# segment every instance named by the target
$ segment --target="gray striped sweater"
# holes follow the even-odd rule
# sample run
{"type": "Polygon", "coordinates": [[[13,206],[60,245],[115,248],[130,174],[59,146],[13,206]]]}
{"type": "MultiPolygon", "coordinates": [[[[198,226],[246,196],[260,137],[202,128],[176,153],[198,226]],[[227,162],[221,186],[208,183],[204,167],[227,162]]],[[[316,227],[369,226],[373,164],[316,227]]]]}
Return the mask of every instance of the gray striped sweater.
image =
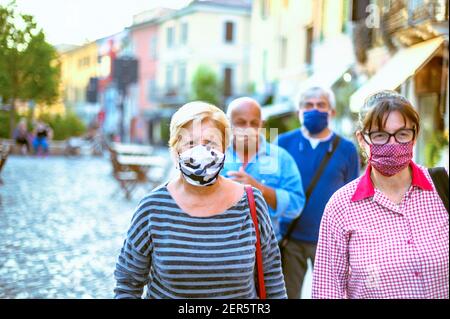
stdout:
{"type": "MultiPolygon", "coordinates": [[[[255,230],[249,208],[246,193],[240,201],[223,213],[209,217],[193,217],[182,211],[171,196],[166,186],[161,186],[143,199],[136,210],[119,256],[114,274],[116,281],[115,298],[142,298],[146,286],[145,298],[233,298],[248,299],[257,298],[255,286],[255,230]]],[[[276,238],[269,218],[267,206],[260,191],[253,187],[260,229],[265,284],[268,298],[287,298],[281,266],[280,254],[276,238]]]]}

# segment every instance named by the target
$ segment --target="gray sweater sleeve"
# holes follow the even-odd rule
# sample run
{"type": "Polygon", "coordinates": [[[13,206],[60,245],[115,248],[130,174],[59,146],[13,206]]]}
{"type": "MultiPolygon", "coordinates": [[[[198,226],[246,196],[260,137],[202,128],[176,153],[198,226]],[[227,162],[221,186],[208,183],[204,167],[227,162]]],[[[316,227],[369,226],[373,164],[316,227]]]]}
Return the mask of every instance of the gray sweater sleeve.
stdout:
{"type": "Polygon", "coordinates": [[[114,275],[116,282],[114,293],[116,299],[128,298],[137,299],[142,298],[144,286],[148,283],[151,261],[152,243],[149,228],[149,212],[146,208],[146,200],[144,199],[140,203],[133,216],[131,224],[116,264],[114,275]]]}

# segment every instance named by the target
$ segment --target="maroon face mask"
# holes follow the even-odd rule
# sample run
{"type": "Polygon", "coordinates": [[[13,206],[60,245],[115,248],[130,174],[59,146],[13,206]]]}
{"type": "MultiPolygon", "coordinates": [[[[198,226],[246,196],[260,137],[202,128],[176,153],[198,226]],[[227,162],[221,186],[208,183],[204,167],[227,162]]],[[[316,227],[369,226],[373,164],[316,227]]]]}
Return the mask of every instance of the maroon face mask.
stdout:
{"type": "Polygon", "coordinates": [[[369,163],[378,171],[385,176],[392,176],[396,174],[408,166],[412,159],[413,155],[413,141],[403,144],[397,143],[393,144],[377,145],[370,144],[370,156],[369,163]]]}

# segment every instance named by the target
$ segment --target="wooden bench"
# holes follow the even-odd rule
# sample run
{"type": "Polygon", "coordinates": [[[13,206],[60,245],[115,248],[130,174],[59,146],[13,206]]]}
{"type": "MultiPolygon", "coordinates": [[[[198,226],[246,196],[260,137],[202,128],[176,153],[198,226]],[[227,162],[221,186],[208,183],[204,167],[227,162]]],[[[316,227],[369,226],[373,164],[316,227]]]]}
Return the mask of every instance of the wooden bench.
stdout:
{"type": "Polygon", "coordinates": [[[49,148],[49,154],[52,155],[57,155],[59,156],[64,155],[66,154],[67,142],[66,140],[50,140],[49,142],[48,140],[49,148]]]}
{"type": "Polygon", "coordinates": [[[8,147],[9,149],[9,154],[15,154],[13,155],[20,154],[20,146],[16,144],[15,140],[11,139],[6,139],[2,138],[4,139],[0,139],[0,147],[8,147]]]}
{"type": "Polygon", "coordinates": [[[118,154],[125,155],[130,155],[141,156],[150,155],[152,154],[154,150],[152,146],[144,145],[132,144],[112,143],[110,147],[118,153],[118,154]]]}
{"type": "Polygon", "coordinates": [[[130,168],[125,165],[120,164],[118,160],[118,155],[116,151],[108,147],[110,153],[110,157],[112,165],[113,171],[113,176],[118,182],[121,188],[125,193],[126,198],[129,199],[131,198],[131,194],[137,185],[139,181],[139,177],[137,173],[130,168]]]}
{"type": "Polygon", "coordinates": [[[106,146],[109,151],[113,169],[113,176],[118,181],[121,188],[125,193],[126,198],[130,199],[133,191],[138,185],[142,185],[146,187],[150,186],[152,187],[161,182],[161,176],[164,178],[164,174],[155,174],[157,178],[149,178],[149,172],[152,173],[154,168],[167,171],[167,159],[161,156],[152,155],[153,148],[149,146],[119,144],[115,143],[106,146]]]}
{"type": "Polygon", "coordinates": [[[4,183],[1,177],[1,175],[2,171],[5,166],[7,159],[9,155],[10,150],[10,146],[7,144],[0,144],[0,185],[3,185],[4,183]]]}

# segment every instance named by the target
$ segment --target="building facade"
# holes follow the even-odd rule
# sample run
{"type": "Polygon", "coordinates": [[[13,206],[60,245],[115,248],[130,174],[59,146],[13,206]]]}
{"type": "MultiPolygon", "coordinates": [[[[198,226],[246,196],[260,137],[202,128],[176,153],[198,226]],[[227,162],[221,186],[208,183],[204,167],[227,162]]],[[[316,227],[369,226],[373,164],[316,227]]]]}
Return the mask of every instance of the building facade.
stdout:
{"type": "Polygon", "coordinates": [[[200,66],[205,66],[215,73],[222,87],[219,107],[225,107],[227,98],[238,95],[244,95],[248,93],[249,76],[250,16],[251,0],[212,0],[210,1],[193,1],[185,7],[178,10],[158,8],[135,15],[133,25],[128,28],[132,54],[139,61],[138,80],[136,92],[137,110],[132,119],[131,140],[138,143],[167,144],[170,117],[179,107],[192,99],[192,83],[194,75],[200,66]]]}
{"type": "Polygon", "coordinates": [[[416,108],[421,118],[422,129],[418,137],[415,154],[415,160],[421,164],[428,166],[436,165],[446,158],[445,164],[448,168],[448,114],[449,110],[448,89],[448,1],[434,0],[405,0],[401,1],[366,1],[365,5],[370,5],[369,16],[362,16],[362,21],[379,22],[372,25],[362,24],[361,33],[370,34],[370,41],[366,47],[360,48],[361,55],[358,61],[362,69],[366,73],[369,79],[351,96],[350,107],[354,112],[358,112],[367,96],[379,90],[386,89],[395,90],[406,96],[416,108]]]}
{"type": "Polygon", "coordinates": [[[98,111],[98,105],[87,100],[87,91],[89,84],[91,78],[97,77],[99,68],[98,59],[98,48],[96,42],[92,42],[81,46],[72,48],[66,51],[60,52],[61,74],[61,83],[63,94],[63,100],[66,110],[74,112],[87,123],[91,121],[96,115],[98,111]]]}
{"type": "Polygon", "coordinates": [[[242,0],[224,1],[216,0],[212,1],[193,1],[187,6],[161,19],[158,32],[159,48],[157,87],[160,105],[175,106],[185,103],[190,99],[193,77],[199,66],[205,65],[215,72],[223,86],[223,101],[232,96],[246,94],[248,90],[249,78],[250,14],[251,2],[242,0]]]}
{"type": "Polygon", "coordinates": [[[117,60],[122,59],[132,59],[134,55],[133,50],[133,44],[131,40],[129,30],[126,29],[121,32],[98,40],[96,41],[98,50],[97,53],[99,63],[98,80],[98,86],[99,120],[104,134],[111,140],[119,140],[123,142],[131,142],[131,128],[133,117],[138,113],[137,92],[137,83],[131,83],[125,87],[121,87],[122,77],[126,75],[123,71],[115,70],[117,60]]]}
{"type": "Polygon", "coordinates": [[[148,116],[154,109],[158,108],[157,72],[158,60],[160,54],[159,50],[160,44],[159,32],[160,20],[162,16],[172,13],[173,10],[162,8],[158,8],[135,15],[133,19],[133,24],[129,29],[132,46],[133,55],[138,61],[139,66],[138,70],[137,95],[137,113],[133,115],[130,135],[132,142],[139,143],[154,143],[160,139],[160,128],[158,120],[148,116]]]}
{"type": "Polygon", "coordinates": [[[291,121],[283,117],[295,112],[299,93],[309,87],[317,85],[332,88],[338,97],[338,120],[334,122],[336,130],[348,136],[352,134],[351,116],[348,107],[349,92],[352,88],[352,82],[358,80],[354,70],[355,62],[354,46],[352,40],[352,27],[351,23],[352,1],[348,0],[307,0],[303,1],[283,0],[256,0],[253,2],[251,28],[251,81],[254,85],[256,95],[262,104],[269,105],[262,110],[271,117],[279,116],[281,122],[291,121]]]}
{"type": "Polygon", "coordinates": [[[253,3],[251,21],[251,82],[257,95],[262,96],[262,100],[270,96],[290,96],[296,84],[307,76],[307,50],[306,46],[309,28],[313,20],[312,11],[312,1],[295,1],[255,0],[253,3]]]}

